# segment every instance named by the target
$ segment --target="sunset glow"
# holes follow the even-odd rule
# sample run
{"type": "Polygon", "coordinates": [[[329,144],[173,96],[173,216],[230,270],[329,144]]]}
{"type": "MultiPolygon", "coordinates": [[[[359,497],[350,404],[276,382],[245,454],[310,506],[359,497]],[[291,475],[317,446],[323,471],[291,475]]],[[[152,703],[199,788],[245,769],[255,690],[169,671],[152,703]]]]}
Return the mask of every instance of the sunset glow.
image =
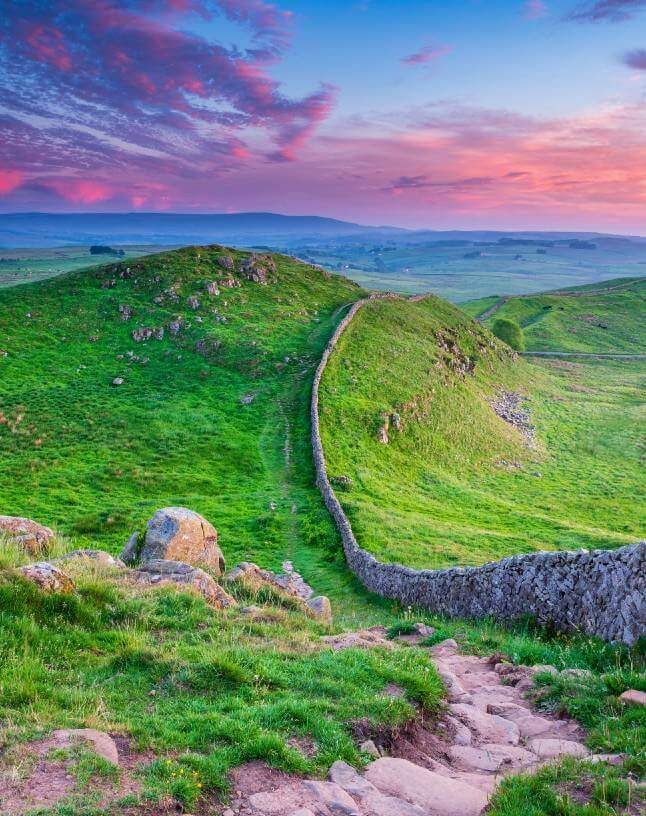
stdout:
{"type": "Polygon", "coordinates": [[[156,210],[219,212],[268,210],[293,214],[314,213],[359,221],[421,227],[568,228],[646,232],[646,0],[548,0],[537,2],[396,3],[390,0],[265,2],[257,0],[7,0],[0,24],[0,207],[1,211],[156,210]]]}

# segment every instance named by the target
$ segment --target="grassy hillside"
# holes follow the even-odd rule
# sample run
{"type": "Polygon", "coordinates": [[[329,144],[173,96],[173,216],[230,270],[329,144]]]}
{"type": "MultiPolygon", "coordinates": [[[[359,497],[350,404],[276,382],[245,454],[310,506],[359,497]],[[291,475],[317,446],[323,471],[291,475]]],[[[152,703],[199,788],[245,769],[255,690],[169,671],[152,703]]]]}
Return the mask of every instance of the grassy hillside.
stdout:
{"type": "Polygon", "coordinates": [[[489,327],[499,317],[514,319],[523,328],[527,349],[534,351],[569,351],[595,353],[646,353],[646,328],[644,318],[646,310],[646,278],[631,279],[618,279],[559,292],[503,298],[487,298],[462,304],[461,308],[473,317],[479,317],[494,307],[496,311],[483,321],[489,327]]]}
{"type": "Polygon", "coordinates": [[[347,511],[360,544],[380,558],[419,567],[440,567],[455,564],[479,564],[514,553],[539,549],[618,546],[638,539],[644,528],[638,498],[643,487],[639,458],[639,428],[643,413],[639,388],[643,369],[631,363],[514,362],[509,352],[457,309],[433,297],[419,302],[375,301],[360,311],[342,338],[324,376],[321,391],[322,438],[331,477],[349,477],[351,484],[340,484],[338,495],[347,511]],[[496,414],[489,403],[502,391],[524,395],[535,432],[533,442],[496,414]],[[384,445],[379,438],[385,416],[390,416],[389,443],[384,445]],[[393,415],[399,415],[402,429],[397,431],[393,415]]]}
{"type": "Polygon", "coordinates": [[[311,574],[337,547],[336,534],[313,484],[308,432],[308,405],[311,374],[342,307],[362,294],[355,284],[278,255],[268,286],[248,280],[241,268],[249,253],[194,247],[70,274],[54,280],[5,290],[0,299],[0,383],[0,506],[5,513],[33,517],[72,538],[76,546],[90,545],[118,552],[132,530],[139,529],[158,507],[174,504],[188,506],[214,522],[227,559],[255,560],[272,567],[289,557],[331,592],[338,591],[348,577],[311,574]],[[236,287],[218,285],[218,294],[208,295],[206,283],[225,281],[229,273],[217,261],[224,253],[234,259],[236,287]],[[163,340],[133,341],[132,332],[142,327],[164,330],[163,340]],[[170,324],[181,326],[175,335],[170,324]]]}

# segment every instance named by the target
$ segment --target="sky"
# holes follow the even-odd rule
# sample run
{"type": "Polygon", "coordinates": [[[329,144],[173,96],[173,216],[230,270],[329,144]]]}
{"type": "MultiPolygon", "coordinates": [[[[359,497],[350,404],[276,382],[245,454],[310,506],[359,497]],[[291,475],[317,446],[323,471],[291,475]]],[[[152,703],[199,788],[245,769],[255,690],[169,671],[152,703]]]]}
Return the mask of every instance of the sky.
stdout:
{"type": "Polygon", "coordinates": [[[364,223],[440,229],[571,229],[646,234],[646,0],[453,0],[446,2],[403,0],[3,0],[0,21],[0,211],[96,212],[117,211],[227,212],[260,211],[329,216],[364,223]]]}

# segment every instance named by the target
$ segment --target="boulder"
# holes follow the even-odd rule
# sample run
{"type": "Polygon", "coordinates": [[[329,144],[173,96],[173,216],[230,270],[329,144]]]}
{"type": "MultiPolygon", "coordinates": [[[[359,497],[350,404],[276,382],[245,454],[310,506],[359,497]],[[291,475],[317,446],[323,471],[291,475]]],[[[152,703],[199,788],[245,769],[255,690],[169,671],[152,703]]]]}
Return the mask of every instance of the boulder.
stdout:
{"type": "Polygon", "coordinates": [[[107,733],[93,729],[87,728],[80,729],[65,729],[54,732],[54,738],[60,747],[64,747],[74,742],[82,742],[89,743],[96,754],[108,762],[114,765],[119,765],[119,756],[117,747],[114,741],[107,733]]]}
{"type": "Polygon", "coordinates": [[[137,561],[139,550],[138,542],[139,534],[138,532],[132,533],[121,552],[119,556],[120,560],[125,564],[129,565],[133,564],[137,561]]]}
{"type": "Polygon", "coordinates": [[[639,706],[646,706],[646,693],[642,691],[634,689],[629,690],[625,691],[619,696],[619,700],[626,705],[639,706]]]}
{"type": "Polygon", "coordinates": [[[124,569],[126,565],[121,559],[113,557],[111,554],[101,550],[81,549],[77,549],[56,558],[50,563],[55,563],[63,561],[78,560],[86,560],[102,566],[124,569]]]}
{"type": "Polygon", "coordinates": [[[0,515],[0,533],[8,536],[18,541],[25,551],[31,555],[39,556],[46,553],[55,533],[49,528],[28,518],[0,515]]]}
{"type": "Polygon", "coordinates": [[[167,507],[157,511],[148,523],[144,542],[139,553],[140,562],[144,563],[151,561],[180,561],[195,566],[206,567],[217,575],[223,574],[225,567],[225,560],[217,542],[217,531],[205,518],[187,508],[177,507],[167,507]]]}
{"type": "Polygon", "coordinates": [[[362,798],[361,803],[364,813],[368,816],[427,816],[428,812],[417,806],[409,803],[399,798],[386,795],[376,792],[368,794],[362,798]]]}
{"type": "Polygon", "coordinates": [[[487,805],[487,797],[484,792],[464,782],[450,778],[416,765],[408,760],[395,758],[380,758],[367,767],[365,776],[381,793],[404,800],[435,816],[479,816],[487,805]]]}
{"type": "Polygon", "coordinates": [[[306,605],[311,612],[326,623],[331,624],[333,619],[331,604],[327,596],[318,596],[305,601],[306,605]]]}
{"type": "Polygon", "coordinates": [[[51,563],[47,562],[40,562],[18,568],[18,572],[27,580],[35,584],[43,593],[50,594],[57,593],[68,594],[74,591],[75,587],[74,583],[71,578],[58,568],[51,563]]]}
{"type": "Polygon", "coordinates": [[[201,569],[186,563],[172,560],[152,560],[144,563],[134,572],[135,581],[156,586],[172,583],[182,585],[194,590],[203,596],[209,605],[217,609],[223,609],[237,604],[234,598],[218,585],[212,577],[201,569]]]}

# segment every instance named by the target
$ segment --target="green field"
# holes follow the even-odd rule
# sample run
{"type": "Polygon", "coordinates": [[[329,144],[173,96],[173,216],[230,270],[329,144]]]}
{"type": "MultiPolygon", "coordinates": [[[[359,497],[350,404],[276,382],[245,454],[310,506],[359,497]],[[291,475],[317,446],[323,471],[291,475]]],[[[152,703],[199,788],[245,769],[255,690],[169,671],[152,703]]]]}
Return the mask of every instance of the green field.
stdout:
{"type": "Polygon", "coordinates": [[[321,390],[322,437],[330,475],[351,477],[351,487],[338,493],[360,544],[381,559],[423,568],[482,563],[515,553],[541,549],[566,549],[621,546],[643,535],[643,474],[640,461],[640,425],[644,417],[642,393],[644,365],[632,362],[513,361],[500,345],[488,347],[488,334],[479,330],[458,310],[433,298],[419,302],[377,301],[362,309],[343,336],[323,378],[321,390]],[[534,444],[528,447],[519,431],[493,413],[489,402],[500,389],[524,394],[536,429],[534,444]],[[401,416],[402,431],[391,431],[389,445],[377,439],[383,414],[401,416]],[[467,358],[475,362],[475,374],[463,374],[458,367],[467,358]]]}
{"type": "MultiPolygon", "coordinates": [[[[57,276],[61,274],[105,263],[110,260],[110,256],[102,255],[91,255],[88,246],[65,246],[52,248],[28,248],[22,249],[0,248],[0,288],[12,286],[28,282],[34,282],[57,276]]],[[[115,249],[123,249],[125,259],[135,258],[158,251],[157,247],[149,245],[130,245],[122,247],[116,246],[115,249]]]]}
{"type": "Polygon", "coordinates": [[[621,277],[643,275],[646,262],[646,246],[625,240],[601,237],[597,240],[595,249],[572,249],[566,240],[545,248],[497,242],[482,243],[453,241],[416,243],[386,242],[382,244],[334,242],[329,245],[311,245],[299,250],[299,256],[352,278],[367,288],[410,293],[432,292],[454,303],[495,295],[516,295],[593,283],[621,277]]]}
{"type": "Polygon", "coordinates": [[[562,293],[547,293],[539,295],[507,298],[487,298],[460,305],[472,317],[478,317],[494,307],[496,311],[483,321],[490,329],[495,319],[503,317],[516,321],[523,330],[527,349],[534,351],[571,351],[589,353],[646,353],[646,278],[607,281],[603,284],[585,286],[562,293]]]}

